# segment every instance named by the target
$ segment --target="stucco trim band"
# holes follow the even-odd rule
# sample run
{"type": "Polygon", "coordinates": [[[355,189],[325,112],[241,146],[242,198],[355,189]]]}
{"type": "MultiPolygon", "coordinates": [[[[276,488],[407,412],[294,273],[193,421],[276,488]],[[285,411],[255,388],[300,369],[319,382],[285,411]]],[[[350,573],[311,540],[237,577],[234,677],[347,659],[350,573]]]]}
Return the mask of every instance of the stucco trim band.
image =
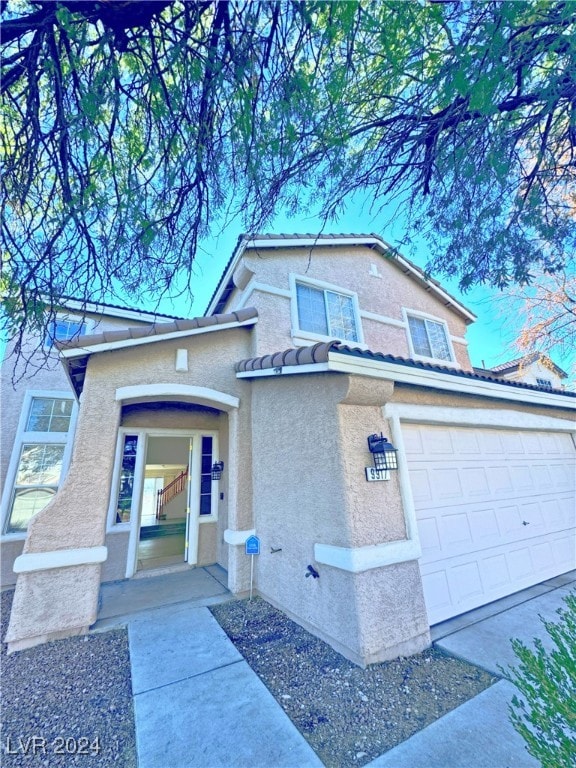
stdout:
{"type": "Polygon", "coordinates": [[[108,551],[106,546],[99,546],[34,553],[25,553],[16,558],[13,568],[14,572],[19,574],[80,565],[89,565],[102,563],[107,559],[108,551]]]}
{"type": "Polygon", "coordinates": [[[134,385],[118,388],[115,394],[116,401],[122,401],[136,398],[145,397],[179,396],[200,399],[221,405],[226,409],[231,408],[238,408],[240,404],[240,398],[205,387],[170,383],[158,383],[160,384],[140,385],[134,385]]]}
{"type": "Polygon", "coordinates": [[[244,545],[247,539],[251,536],[255,535],[255,529],[244,530],[240,530],[226,529],[224,532],[224,540],[227,544],[237,546],[244,545]]]}
{"type": "Polygon", "coordinates": [[[568,432],[576,432],[576,423],[569,420],[515,411],[484,409],[457,408],[445,406],[434,406],[403,403],[387,403],[383,408],[383,414],[385,418],[398,418],[403,422],[409,422],[421,424],[449,424],[457,426],[479,426],[517,429],[568,432]]]}
{"type": "Polygon", "coordinates": [[[317,562],[350,572],[357,573],[394,564],[418,559],[422,555],[418,540],[407,540],[390,542],[354,548],[349,548],[317,543],[314,547],[314,555],[317,562]]]}
{"type": "Polygon", "coordinates": [[[535,404],[557,406],[569,409],[576,409],[576,402],[570,402],[569,398],[557,394],[538,391],[508,389],[501,384],[487,381],[469,380],[465,378],[424,369],[420,367],[410,367],[381,361],[361,359],[330,351],[328,355],[328,369],[334,371],[394,380],[398,383],[405,383],[442,390],[535,404]]]}

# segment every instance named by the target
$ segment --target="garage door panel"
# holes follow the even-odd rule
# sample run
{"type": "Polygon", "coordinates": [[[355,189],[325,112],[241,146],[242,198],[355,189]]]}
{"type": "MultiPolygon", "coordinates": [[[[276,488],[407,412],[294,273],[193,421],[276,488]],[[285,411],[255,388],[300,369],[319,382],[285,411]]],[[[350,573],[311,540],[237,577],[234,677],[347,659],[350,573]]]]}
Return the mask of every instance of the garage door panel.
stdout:
{"type": "Polygon", "coordinates": [[[505,553],[502,553],[481,559],[481,571],[483,584],[485,588],[491,592],[498,589],[505,587],[510,583],[511,579],[507,559],[505,553]]]}
{"type": "Polygon", "coordinates": [[[437,571],[422,574],[422,583],[424,596],[428,611],[441,614],[450,611],[453,602],[445,570],[437,570],[437,571]]]}
{"type": "Polygon", "coordinates": [[[479,431],[477,435],[481,448],[483,456],[491,456],[501,458],[504,454],[504,447],[499,432],[495,430],[486,430],[484,431],[479,431]]]}
{"type": "Polygon", "coordinates": [[[472,540],[482,546],[488,545],[492,542],[500,539],[501,533],[497,520],[496,511],[492,508],[481,508],[483,509],[472,510],[468,515],[472,536],[472,540]]]}
{"type": "Polygon", "coordinates": [[[466,489],[466,495],[472,498],[480,497],[485,498],[490,495],[489,485],[486,470],[482,467],[465,467],[460,470],[462,480],[462,484],[466,489]]]}
{"type": "Polygon", "coordinates": [[[428,518],[422,518],[419,522],[419,531],[421,548],[424,555],[430,559],[435,559],[441,552],[440,538],[437,521],[433,516],[428,518]]]}
{"type": "Polygon", "coordinates": [[[523,583],[528,580],[534,569],[529,547],[523,546],[524,547],[515,548],[510,551],[507,556],[507,560],[512,584],[523,583]]]}
{"type": "Polygon", "coordinates": [[[498,496],[504,493],[513,493],[514,490],[509,468],[505,466],[490,466],[488,470],[489,488],[491,495],[498,494],[498,496]]]}
{"type": "Polygon", "coordinates": [[[405,445],[415,447],[414,453],[406,449],[422,548],[420,565],[430,622],[434,623],[576,567],[576,508],[574,489],[576,478],[576,453],[570,435],[481,428],[404,425],[405,445]]]}
{"type": "Polygon", "coordinates": [[[522,493],[531,490],[535,490],[536,488],[534,481],[534,468],[525,463],[521,465],[513,465],[510,469],[511,477],[512,481],[513,493],[522,493]]]}

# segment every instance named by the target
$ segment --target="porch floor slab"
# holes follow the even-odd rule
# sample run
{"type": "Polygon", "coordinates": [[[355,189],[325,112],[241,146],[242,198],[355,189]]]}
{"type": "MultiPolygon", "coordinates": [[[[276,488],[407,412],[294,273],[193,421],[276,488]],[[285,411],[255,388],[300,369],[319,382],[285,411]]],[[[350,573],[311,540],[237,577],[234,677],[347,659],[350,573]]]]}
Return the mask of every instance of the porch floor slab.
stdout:
{"type": "Polygon", "coordinates": [[[169,605],[184,603],[202,606],[233,599],[227,588],[227,575],[225,570],[218,565],[212,566],[191,568],[162,574],[102,584],[100,596],[101,603],[98,617],[93,629],[104,629],[117,624],[126,623],[126,619],[169,605]]]}

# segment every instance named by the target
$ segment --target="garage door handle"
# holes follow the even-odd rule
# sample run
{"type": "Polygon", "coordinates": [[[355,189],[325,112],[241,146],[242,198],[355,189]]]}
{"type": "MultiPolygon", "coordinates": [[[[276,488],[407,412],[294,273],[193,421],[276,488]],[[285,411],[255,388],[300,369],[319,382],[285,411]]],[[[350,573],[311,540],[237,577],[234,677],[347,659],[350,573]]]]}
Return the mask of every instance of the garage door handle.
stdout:
{"type": "Polygon", "coordinates": [[[530,523],[526,521],[522,521],[522,525],[525,526],[529,525],[530,523]]]}

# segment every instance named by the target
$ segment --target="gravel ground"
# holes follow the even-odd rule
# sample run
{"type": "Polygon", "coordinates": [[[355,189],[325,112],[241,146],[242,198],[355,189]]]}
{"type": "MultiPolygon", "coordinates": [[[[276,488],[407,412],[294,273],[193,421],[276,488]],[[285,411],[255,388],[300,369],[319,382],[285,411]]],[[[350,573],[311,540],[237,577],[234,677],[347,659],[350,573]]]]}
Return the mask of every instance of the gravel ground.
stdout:
{"type": "MultiPolygon", "coordinates": [[[[250,601],[232,601],[210,608],[224,630],[328,768],[362,766],[490,685],[496,678],[475,667],[432,650],[413,656],[360,669],[258,597],[250,601]]],[[[136,768],[137,764],[127,631],[120,629],[50,643],[7,656],[5,643],[1,649],[2,723],[1,764],[4,768],[78,766],[82,768],[136,768]]],[[[3,638],[14,592],[8,591],[0,595],[0,626],[3,638]]]]}
{"type": "Polygon", "coordinates": [[[361,669],[347,660],[322,641],[313,636],[261,599],[256,598],[251,601],[233,601],[209,608],[232,641],[324,763],[331,768],[362,766],[485,689],[498,679],[475,667],[434,650],[361,669]]]}
{"type": "MultiPolygon", "coordinates": [[[[84,768],[136,768],[137,763],[127,630],[120,629],[57,641],[6,656],[6,645],[2,642],[1,655],[2,727],[0,764],[5,768],[74,766],[84,768]]],[[[0,596],[0,622],[3,639],[14,591],[5,591],[0,596]]]]}

